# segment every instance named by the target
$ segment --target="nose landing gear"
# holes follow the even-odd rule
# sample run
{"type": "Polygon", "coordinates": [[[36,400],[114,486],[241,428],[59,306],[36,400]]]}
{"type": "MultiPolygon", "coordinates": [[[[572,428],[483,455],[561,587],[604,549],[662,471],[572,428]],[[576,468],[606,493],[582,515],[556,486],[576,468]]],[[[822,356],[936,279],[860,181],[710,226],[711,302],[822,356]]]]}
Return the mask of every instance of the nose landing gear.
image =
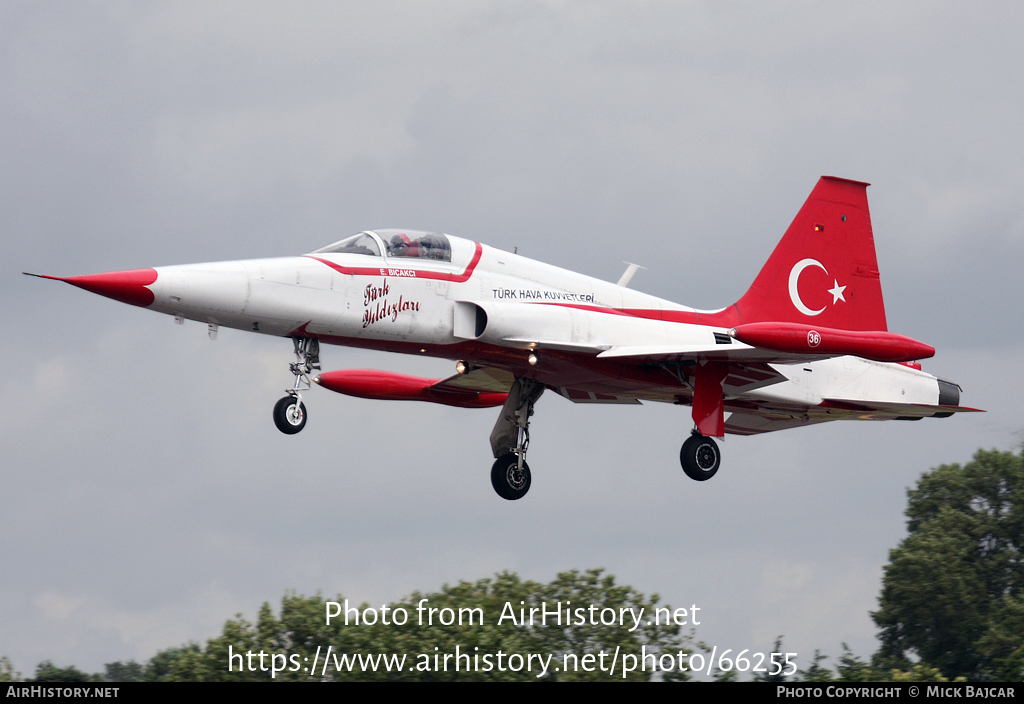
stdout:
{"type": "Polygon", "coordinates": [[[306,422],[306,410],[304,404],[298,399],[298,395],[294,396],[289,395],[282,398],[275,404],[273,415],[274,421],[278,429],[285,434],[295,434],[302,430],[306,422]]]}
{"type": "Polygon", "coordinates": [[[298,433],[304,428],[307,418],[306,410],[301,398],[301,390],[311,388],[311,381],[309,375],[312,371],[320,369],[319,360],[319,341],[314,338],[306,338],[294,337],[293,342],[297,362],[290,364],[290,370],[295,376],[294,387],[285,391],[288,395],[280,399],[274,407],[273,416],[275,424],[281,432],[289,435],[298,433]]]}

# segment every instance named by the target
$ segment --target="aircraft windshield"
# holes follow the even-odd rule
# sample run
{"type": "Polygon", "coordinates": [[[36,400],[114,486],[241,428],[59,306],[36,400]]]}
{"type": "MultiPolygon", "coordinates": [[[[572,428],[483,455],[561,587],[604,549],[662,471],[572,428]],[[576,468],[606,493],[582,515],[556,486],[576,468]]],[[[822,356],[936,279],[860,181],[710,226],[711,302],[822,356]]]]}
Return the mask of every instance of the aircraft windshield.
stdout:
{"type": "Polygon", "coordinates": [[[384,242],[387,249],[387,257],[418,258],[450,262],[452,255],[451,245],[445,235],[437,233],[413,231],[387,230],[377,230],[376,232],[384,242]]]}
{"type": "Polygon", "coordinates": [[[357,254],[380,257],[381,255],[380,249],[375,239],[370,235],[366,233],[360,233],[315,251],[318,253],[357,254]]]}

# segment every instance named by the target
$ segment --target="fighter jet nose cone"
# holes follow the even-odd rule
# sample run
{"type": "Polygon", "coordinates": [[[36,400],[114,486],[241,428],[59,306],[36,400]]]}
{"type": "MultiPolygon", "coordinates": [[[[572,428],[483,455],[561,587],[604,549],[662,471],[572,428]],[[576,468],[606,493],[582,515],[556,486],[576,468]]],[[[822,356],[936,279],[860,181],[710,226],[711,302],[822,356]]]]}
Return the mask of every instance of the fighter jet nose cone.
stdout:
{"type": "Polygon", "coordinates": [[[158,274],[154,268],[141,269],[62,278],[53,277],[88,291],[126,303],[143,307],[151,305],[155,301],[154,293],[147,287],[156,281],[158,274]]]}

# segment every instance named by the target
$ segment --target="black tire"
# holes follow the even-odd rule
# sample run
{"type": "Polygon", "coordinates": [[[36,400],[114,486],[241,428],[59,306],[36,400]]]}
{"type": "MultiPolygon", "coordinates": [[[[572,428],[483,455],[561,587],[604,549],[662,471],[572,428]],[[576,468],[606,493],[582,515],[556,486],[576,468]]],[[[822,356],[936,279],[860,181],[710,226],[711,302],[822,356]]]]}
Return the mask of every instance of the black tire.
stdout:
{"type": "Polygon", "coordinates": [[[713,439],[695,433],[683,443],[680,454],[680,463],[687,476],[696,481],[706,481],[715,475],[720,466],[721,456],[718,446],[713,439]]]}
{"type": "Polygon", "coordinates": [[[303,429],[306,423],[307,417],[305,406],[302,402],[298,402],[298,417],[294,415],[296,400],[293,396],[287,396],[280,399],[276,404],[273,411],[273,416],[275,424],[281,432],[289,435],[298,433],[303,429]]]}
{"type": "Polygon", "coordinates": [[[492,485],[498,495],[507,500],[517,500],[525,496],[531,486],[531,473],[528,465],[524,460],[521,475],[518,466],[518,457],[512,453],[507,453],[496,460],[492,467],[491,474],[492,485]]]}

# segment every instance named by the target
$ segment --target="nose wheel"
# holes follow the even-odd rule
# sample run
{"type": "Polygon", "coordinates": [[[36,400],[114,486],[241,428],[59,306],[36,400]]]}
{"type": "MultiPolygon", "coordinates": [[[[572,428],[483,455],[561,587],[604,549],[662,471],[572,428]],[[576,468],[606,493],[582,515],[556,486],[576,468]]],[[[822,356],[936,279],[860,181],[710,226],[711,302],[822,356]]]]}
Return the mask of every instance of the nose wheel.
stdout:
{"type": "Polygon", "coordinates": [[[289,435],[299,433],[305,425],[307,416],[304,404],[296,396],[285,396],[278,401],[274,407],[273,416],[275,424],[281,432],[289,435]]]}
{"type": "Polygon", "coordinates": [[[683,444],[680,453],[680,463],[685,473],[692,479],[698,481],[704,481],[713,477],[720,467],[721,455],[718,446],[712,438],[701,435],[695,431],[683,444]]]}
{"type": "Polygon", "coordinates": [[[319,341],[314,338],[297,338],[292,338],[297,362],[290,364],[290,369],[295,377],[294,386],[286,391],[288,395],[278,400],[274,408],[273,417],[276,426],[283,433],[291,435],[300,432],[306,424],[307,412],[301,398],[301,390],[312,388],[309,375],[312,371],[320,369],[319,360],[319,341]]]}

